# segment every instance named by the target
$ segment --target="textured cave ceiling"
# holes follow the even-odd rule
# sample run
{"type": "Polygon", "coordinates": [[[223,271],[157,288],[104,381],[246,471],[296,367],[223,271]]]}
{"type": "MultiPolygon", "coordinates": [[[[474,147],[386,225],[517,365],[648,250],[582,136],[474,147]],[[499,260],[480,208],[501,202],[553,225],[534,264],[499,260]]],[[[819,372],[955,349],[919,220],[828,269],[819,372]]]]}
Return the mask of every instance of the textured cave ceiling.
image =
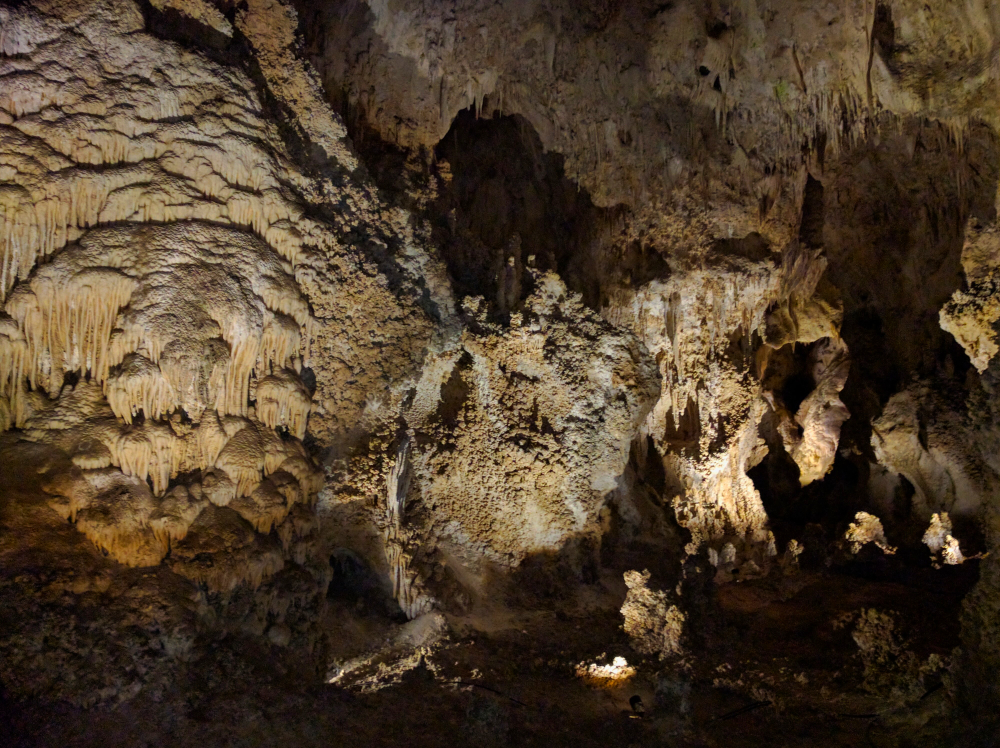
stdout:
{"type": "Polygon", "coordinates": [[[517,0],[0,0],[0,743],[29,746],[449,746],[992,746],[1000,736],[1000,223],[1000,7],[992,0],[517,0]]]}

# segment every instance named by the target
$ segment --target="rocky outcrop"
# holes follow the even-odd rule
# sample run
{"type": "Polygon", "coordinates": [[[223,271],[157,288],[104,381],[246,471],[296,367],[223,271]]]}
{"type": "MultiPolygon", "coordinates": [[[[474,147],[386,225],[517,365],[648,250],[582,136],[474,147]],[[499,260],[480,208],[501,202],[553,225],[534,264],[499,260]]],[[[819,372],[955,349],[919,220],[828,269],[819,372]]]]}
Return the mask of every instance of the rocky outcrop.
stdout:
{"type": "MultiPolygon", "coordinates": [[[[29,476],[42,454],[64,467],[9,493],[23,503],[39,500],[120,565],[160,568],[144,585],[152,597],[177,589],[223,596],[206,602],[188,625],[211,628],[214,615],[231,616],[235,630],[258,635],[295,617],[285,613],[300,604],[312,612],[297,619],[300,629],[271,639],[317,650],[316,626],[328,577],[313,508],[323,481],[322,468],[303,443],[312,411],[320,410],[313,434],[344,435],[367,401],[415,369],[429,337],[429,321],[410,280],[398,277],[392,285],[375,266],[395,267],[378,232],[404,241],[361,178],[338,192],[330,176],[357,171],[357,162],[336,127],[323,129],[324,176],[302,171],[292,154],[300,142],[280,132],[271,113],[278,69],[305,90],[286,104],[311,128],[310,106],[335,120],[299,62],[298,74],[281,66],[296,28],[294,14],[283,6],[257,9],[256,23],[273,13],[287,24],[259,29],[238,19],[237,28],[275,60],[260,52],[265,81],[255,81],[235,67],[147,33],[147,18],[136,4],[95,2],[2,8],[0,154],[3,165],[0,296],[5,302],[0,367],[3,426],[17,430],[4,445],[5,461],[17,459],[29,441],[42,448],[23,466],[29,476]],[[400,361],[390,357],[378,335],[358,333],[375,328],[409,348],[400,361]],[[335,195],[347,205],[332,221],[317,207],[335,195]],[[246,595],[251,609],[226,613],[234,596],[246,595]],[[286,596],[280,580],[303,577],[286,596]],[[265,605],[262,619],[253,614],[255,594],[265,605]],[[317,388],[341,398],[312,401],[317,388]],[[349,233],[368,226],[363,240],[349,233]],[[359,382],[349,373],[368,369],[359,382]],[[266,607],[283,597],[273,614],[266,607]]],[[[230,23],[212,6],[160,3],[152,10],[174,9],[230,38],[230,23]]],[[[53,541],[50,521],[32,512],[41,549],[53,541]]],[[[123,690],[111,690],[71,699],[121,697],[123,690]]],[[[11,688],[34,690],[19,674],[11,676],[11,688]]],[[[170,659],[184,653],[167,646],[156,657],[170,659]]]]}
{"type": "MultiPolygon", "coordinates": [[[[712,606],[748,615],[779,596],[826,583],[840,593],[880,574],[966,574],[973,562],[984,566],[970,599],[951,706],[987,713],[996,694],[982,683],[999,660],[989,633],[997,627],[996,476],[1000,473],[996,386],[999,13],[991,3],[927,4],[908,1],[775,4],[638,1],[0,0],[0,588],[11,601],[0,633],[3,689],[83,705],[162,693],[182,662],[214,663],[213,641],[244,642],[326,673],[324,648],[362,640],[367,649],[339,659],[337,682],[370,667],[434,675],[429,654],[449,624],[457,631],[518,629],[574,599],[595,620],[609,610],[630,659],[587,653],[582,679],[610,689],[658,667],[660,701],[687,704],[691,668],[704,667],[734,630],[712,606]],[[332,578],[356,599],[326,603],[332,578]],[[420,636],[387,633],[404,619],[420,636]],[[381,609],[379,628],[361,612],[381,609]]],[[[896,618],[869,610],[855,639],[867,667],[904,651],[892,632],[896,618]]],[[[933,694],[940,661],[910,658],[898,697],[915,709],[920,683],[933,694]]],[[[754,703],[784,708],[769,686],[750,690],[754,703]]],[[[691,676],[691,683],[720,682],[724,662],[691,676]]]]}
{"type": "Polygon", "coordinates": [[[905,476],[914,488],[914,512],[925,521],[929,521],[932,514],[943,511],[959,516],[976,516],[981,512],[992,481],[992,471],[976,453],[977,449],[967,418],[963,418],[964,404],[949,404],[931,387],[917,385],[894,396],[887,405],[881,417],[873,423],[872,446],[879,461],[890,469],[905,476]]]}
{"type": "Polygon", "coordinates": [[[505,329],[494,326],[479,317],[481,300],[466,300],[472,328],[464,335],[437,410],[418,431],[418,441],[430,441],[415,460],[420,496],[440,542],[454,547],[459,555],[515,567],[529,554],[556,552],[570,540],[599,536],[598,513],[626,464],[630,442],[656,397],[658,381],[649,352],[629,333],[613,327],[582,305],[555,275],[539,275],[534,292],[505,329]]]}
{"type": "Polygon", "coordinates": [[[769,401],[779,418],[777,429],[782,439],[784,447],[798,467],[800,484],[804,486],[823,478],[831,468],[838,448],[841,426],[851,415],[838,397],[847,380],[850,364],[845,344],[838,339],[825,338],[810,350],[808,362],[809,373],[816,386],[805,398],[793,416],[771,393],[769,401]]]}

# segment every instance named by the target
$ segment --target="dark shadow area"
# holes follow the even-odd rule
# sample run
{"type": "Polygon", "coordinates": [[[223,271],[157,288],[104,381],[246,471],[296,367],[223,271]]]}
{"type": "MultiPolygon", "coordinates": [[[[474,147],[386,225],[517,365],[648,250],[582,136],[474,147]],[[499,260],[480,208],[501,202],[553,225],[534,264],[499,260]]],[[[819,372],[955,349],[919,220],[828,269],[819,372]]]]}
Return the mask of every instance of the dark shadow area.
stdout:
{"type": "Polygon", "coordinates": [[[232,40],[221,32],[168,5],[158,8],[147,0],[140,0],[139,5],[144,15],[148,29],[157,36],[178,41],[187,45],[201,48],[210,56],[216,57],[229,46],[232,40]]]}
{"type": "Polygon", "coordinates": [[[352,618],[354,624],[363,619],[385,624],[391,622],[402,623],[408,620],[392,596],[386,580],[381,577],[362,556],[346,548],[337,548],[331,556],[330,563],[332,573],[326,596],[335,615],[352,618]]]}
{"type": "Polygon", "coordinates": [[[600,574],[600,541],[596,538],[575,537],[570,539],[558,550],[537,552],[529,555],[508,577],[499,577],[496,581],[503,587],[508,604],[514,608],[529,609],[556,610],[566,604],[578,592],[581,585],[596,585],[600,574]]]}
{"type": "Polygon", "coordinates": [[[377,576],[368,567],[361,557],[349,550],[341,548],[336,550],[330,558],[330,564],[333,573],[327,591],[327,598],[352,602],[381,592],[381,586],[377,576]]]}
{"type": "MultiPolygon", "coordinates": [[[[918,121],[904,121],[898,133],[854,148],[829,167],[824,183],[823,244],[829,263],[828,277],[843,295],[845,311],[842,335],[849,347],[853,367],[842,398],[854,417],[845,426],[847,436],[862,450],[867,450],[868,436],[857,429],[879,414],[882,404],[910,376],[934,376],[949,356],[959,376],[968,365],[966,355],[940,327],[938,310],[963,283],[961,255],[968,218],[992,215],[1000,164],[1000,146],[991,128],[973,124],[960,146],[943,125],[918,121]]],[[[803,232],[811,239],[817,219],[804,212],[803,232]]],[[[819,188],[812,188],[814,201],[819,188]]]]}
{"type": "MultiPolygon", "coordinates": [[[[868,492],[871,466],[877,462],[871,445],[873,420],[879,417],[886,402],[915,378],[950,382],[957,402],[963,402],[978,380],[970,375],[969,358],[951,336],[940,329],[939,309],[963,283],[961,260],[966,224],[971,217],[991,218],[1000,164],[1000,150],[995,133],[985,126],[973,125],[960,145],[942,125],[912,120],[903,122],[895,132],[856,146],[827,166],[822,182],[809,175],[805,186],[799,240],[808,247],[821,248],[829,263],[826,277],[842,294],[845,315],[840,334],[848,346],[852,367],[840,397],[852,415],[842,427],[836,460],[825,479],[800,488],[797,468],[783,448],[774,414],[767,415],[760,428],[770,454],[749,473],[759,491],[780,545],[811,530],[828,545],[839,538],[857,510],[876,511],[868,492]]],[[[779,405],[793,414],[814,386],[804,364],[808,346],[789,346],[771,355],[762,383],[779,405]]],[[[878,510],[892,542],[902,548],[892,565],[910,561],[922,568],[929,564],[921,538],[927,522],[913,518],[906,481],[902,481],[889,509],[878,510]]],[[[876,18],[877,44],[886,45],[891,23],[884,12],[876,18]]]]}
{"type": "MultiPolygon", "coordinates": [[[[443,185],[440,196],[433,207],[434,238],[442,252],[458,297],[482,295],[490,305],[494,318],[503,319],[531,292],[532,283],[528,268],[560,272],[571,288],[582,292],[589,305],[596,306],[597,288],[587,288],[582,260],[588,254],[603,226],[611,220],[614,211],[596,208],[586,192],[564,176],[562,155],[544,151],[538,135],[525,119],[517,115],[478,118],[472,109],[460,112],[449,131],[434,150],[443,185]]],[[[644,264],[641,247],[628,248],[639,267],[644,264]]]]}
{"type": "Polygon", "coordinates": [[[876,2],[875,11],[872,29],[872,36],[874,44],[892,71],[896,72],[892,57],[895,46],[895,24],[892,17],[892,7],[884,2],[876,2]]]}
{"type": "Polygon", "coordinates": [[[683,454],[689,457],[695,457],[699,451],[701,428],[699,411],[697,402],[689,397],[685,409],[681,413],[676,421],[672,413],[668,413],[665,420],[665,430],[663,441],[669,451],[683,454]]]}
{"type": "Polygon", "coordinates": [[[819,248],[823,243],[824,211],[824,189],[821,182],[809,174],[804,191],[802,213],[799,234],[799,240],[802,245],[811,248],[819,248]]]}
{"type": "Polygon", "coordinates": [[[757,232],[752,232],[745,237],[720,239],[715,242],[713,248],[716,254],[721,258],[745,259],[755,263],[765,260],[771,255],[771,249],[766,239],[757,232]]]}

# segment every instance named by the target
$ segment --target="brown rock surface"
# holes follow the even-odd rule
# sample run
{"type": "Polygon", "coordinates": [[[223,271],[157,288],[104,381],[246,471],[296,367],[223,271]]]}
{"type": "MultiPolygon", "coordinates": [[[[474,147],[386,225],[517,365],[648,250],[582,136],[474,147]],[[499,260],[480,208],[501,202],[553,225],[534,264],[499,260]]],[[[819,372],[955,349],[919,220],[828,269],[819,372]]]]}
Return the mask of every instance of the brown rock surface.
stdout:
{"type": "Polygon", "coordinates": [[[0,0],[0,730],[13,744],[304,745],[355,744],[596,745],[988,745],[998,732],[1000,408],[996,405],[999,342],[1000,14],[994,2],[638,0],[458,0],[0,0]]]}

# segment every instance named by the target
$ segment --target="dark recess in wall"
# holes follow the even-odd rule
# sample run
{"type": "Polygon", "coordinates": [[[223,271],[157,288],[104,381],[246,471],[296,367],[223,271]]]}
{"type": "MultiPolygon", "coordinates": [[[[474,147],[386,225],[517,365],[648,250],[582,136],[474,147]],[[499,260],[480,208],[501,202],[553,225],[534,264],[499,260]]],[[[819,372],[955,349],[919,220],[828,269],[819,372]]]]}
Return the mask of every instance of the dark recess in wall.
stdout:
{"type": "Polygon", "coordinates": [[[824,189],[822,183],[809,175],[805,186],[799,235],[800,242],[805,246],[811,248],[817,248],[823,246],[824,206],[824,189]]]}
{"type": "Polygon", "coordinates": [[[598,289],[585,269],[587,258],[602,237],[614,211],[595,207],[586,192],[564,176],[562,155],[544,152],[539,136],[525,119],[517,115],[477,118],[472,109],[461,111],[435,151],[441,173],[451,173],[434,208],[434,241],[441,249],[458,296],[483,296],[490,305],[494,319],[504,319],[532,289],[529,267],[560,272],[571,288],[584,293],[585,300],[595,306],[598,289]]]}

